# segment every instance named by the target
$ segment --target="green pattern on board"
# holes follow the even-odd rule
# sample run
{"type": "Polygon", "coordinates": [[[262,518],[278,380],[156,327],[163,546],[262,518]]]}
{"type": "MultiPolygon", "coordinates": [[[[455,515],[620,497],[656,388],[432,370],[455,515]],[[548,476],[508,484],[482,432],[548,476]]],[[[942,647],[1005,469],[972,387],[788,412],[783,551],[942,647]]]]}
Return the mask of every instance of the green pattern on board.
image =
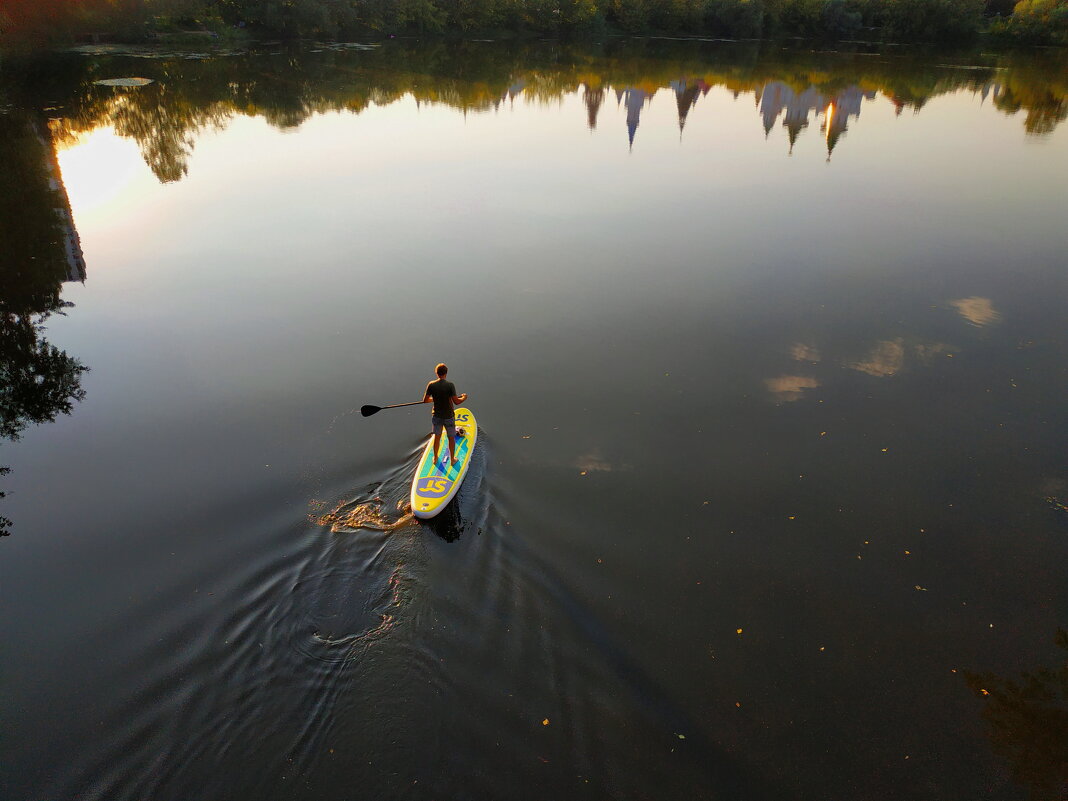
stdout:
{"type": "Polygon", "coordinates": [[[449,465],[449,449],[447,436],[443,433],[436,460],[428,448],[425,452],[418,473],[420,479],[433,476],[442,476],[451,481],[456,481],[460,473],[461,468],[467,458],[470,447],[470,437],[457,435],[456,442],[457,461],[455,465],[449,465]]]}

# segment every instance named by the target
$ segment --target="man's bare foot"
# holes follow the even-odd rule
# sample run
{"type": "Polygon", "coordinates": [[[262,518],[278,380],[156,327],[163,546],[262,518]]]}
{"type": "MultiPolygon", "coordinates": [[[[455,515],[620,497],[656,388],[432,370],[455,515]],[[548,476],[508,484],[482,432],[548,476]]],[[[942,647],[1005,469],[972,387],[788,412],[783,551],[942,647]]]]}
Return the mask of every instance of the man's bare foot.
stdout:
{"type": "Polygon", "coordinates": [[[451,466],[455,466],[459,463],[459,459],[455,458],[451,458],[451,466]]]}

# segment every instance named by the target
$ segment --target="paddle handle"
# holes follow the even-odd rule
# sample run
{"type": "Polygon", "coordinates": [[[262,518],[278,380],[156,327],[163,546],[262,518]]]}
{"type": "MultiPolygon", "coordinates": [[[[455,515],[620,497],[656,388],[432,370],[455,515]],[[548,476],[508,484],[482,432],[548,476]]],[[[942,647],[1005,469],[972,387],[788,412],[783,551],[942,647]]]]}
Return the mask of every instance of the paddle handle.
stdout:
{"type": "Polygon", "coordinates": [[[395,408],[414,405],[419,405],[425,402],[423,401],[419,401],[417,402],[413,402],[389,405],[382,407],[382,409],[395,408]]]}

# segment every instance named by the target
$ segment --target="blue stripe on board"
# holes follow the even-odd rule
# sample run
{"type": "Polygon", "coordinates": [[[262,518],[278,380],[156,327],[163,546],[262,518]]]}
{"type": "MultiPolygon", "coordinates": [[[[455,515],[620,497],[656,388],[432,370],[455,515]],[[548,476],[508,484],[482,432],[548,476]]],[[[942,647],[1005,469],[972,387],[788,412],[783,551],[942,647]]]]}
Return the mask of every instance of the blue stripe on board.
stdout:
{"type": "Polygon", "coordinates": [[[438,474],[450,480],[455,480],[459,474],[459,470],[465,458],[470,447],[470,437],[466,436],[458,440],[458,462],[446,472],[441,470],[442,457],[448,459],[448,445],[447,438],[443,436],[440,450],[442,451],[442,455],[433,455],[427,451],[420,467],[419,476],[423,478],[438,474]]]}

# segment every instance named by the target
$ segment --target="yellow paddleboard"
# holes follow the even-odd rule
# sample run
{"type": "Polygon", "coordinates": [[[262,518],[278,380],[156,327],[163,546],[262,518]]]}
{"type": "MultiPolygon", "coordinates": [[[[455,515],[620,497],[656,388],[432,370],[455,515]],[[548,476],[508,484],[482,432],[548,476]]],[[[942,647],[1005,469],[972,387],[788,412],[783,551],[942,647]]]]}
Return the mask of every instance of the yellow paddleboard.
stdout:
{"type": "Polygon", "coordinates": [[[447,432],[443,431],[438,453],[433,454],[433,434],[425,449],[414,476],[411,493],[411,508],[416,518],[427,519],[438,514],[455,496],[466,474],[476,442],[477,426],[474,416],[468,408],[455,409],[457,464],[451,465],[447,432]]]}

